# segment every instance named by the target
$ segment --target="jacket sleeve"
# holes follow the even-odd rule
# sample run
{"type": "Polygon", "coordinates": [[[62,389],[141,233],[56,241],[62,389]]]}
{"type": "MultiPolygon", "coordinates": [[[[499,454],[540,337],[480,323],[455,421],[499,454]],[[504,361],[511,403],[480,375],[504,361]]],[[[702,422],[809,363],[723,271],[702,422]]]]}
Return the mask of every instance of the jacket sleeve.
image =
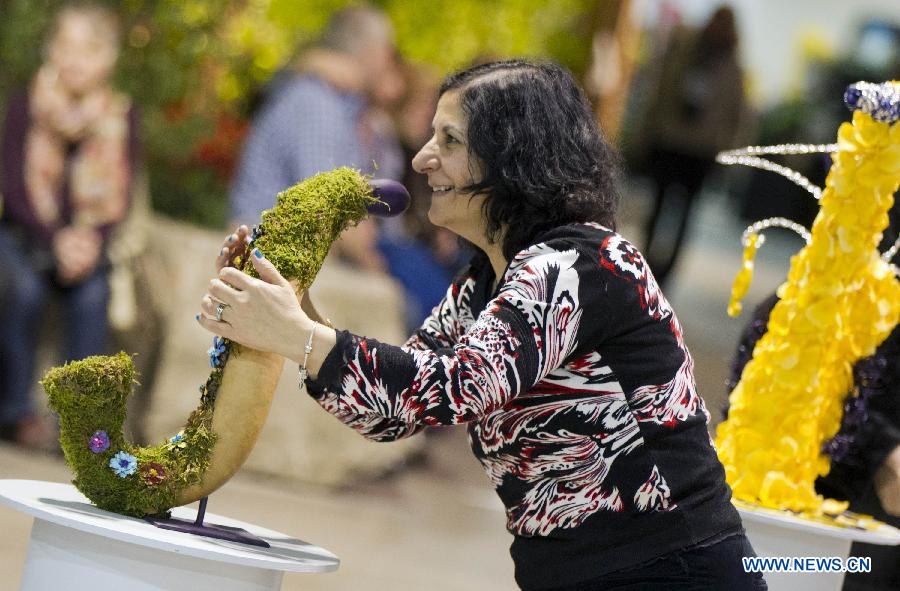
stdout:
{"type": "Polygon", "coordinates": [[[499,292],[458,339],[439,330],[441,319],[430,318],[421,329],[431,340],[424,347],[422,336],[403,347],[396,347],[344,332],[340,332],[331,362],[340,360],[341,367],[323,367],[314,386],[328,391],[331,397],[325,409],[338,416],[378,416],[412,425],[451,425],[477,420],[498,409],[528,389],[561,364],[577,345],[576,338],[582,314],[578,301],[577,251],[540,244],[521,252],[509,266],[499,292]]]}
{"type": "MultiPolygon", "coordinates": [[[[388,442],[412,436],[422,430],[426,426],[421,423],[411,423],[383,416],[375,412],[353,408],[339,404],[338,387],[331,385],[340,381],[340,372],[347,364],[343,354],[347,347],[335,346],[326,358],[316,380],[308,379],[306,383],[307,391],[319,405],[346,425],[368,439],[379,442],[388,442]]],[[[458,295],[466,277],[459,277],[448,289],[447,293],[440,303],[433,309],[430,315],[401,348],[410,351],[420,351],[433,350],[450,346],[454,326],[459,322],[459,306],[458,295]]],[[[339,332],[339,342],[347,338],[349,333],[339,332]]]]}
{"type": "Polygon", "coordinates": [[[465,332],[462,327],[471,324],[473,319],[470,304],[471,287],[474,282],[473,270],[470,266],[457,276],[448,288],[444,296],[438,305],[434,307],[430,314],[408,339],[402,348],[409,351],[435,351],[448,348],[461,338],[465,332]]]}

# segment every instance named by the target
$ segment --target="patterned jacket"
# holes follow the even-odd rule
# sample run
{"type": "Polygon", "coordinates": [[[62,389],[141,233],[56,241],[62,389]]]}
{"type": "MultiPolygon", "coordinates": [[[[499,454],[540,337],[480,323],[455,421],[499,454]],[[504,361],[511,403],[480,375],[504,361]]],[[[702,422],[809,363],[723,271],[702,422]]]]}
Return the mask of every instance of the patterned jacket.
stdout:
{"type": "Polygon", "coordinates": [[[619,235],[597,224],[573,224],[552,229],[512,260],[493,294],[494,273],[488,261],[477,258],[451,285],[446,296],[405,345],[399,348],[341,331],[317,378],[307,382],[309,392],[323,408],[368,438],[384,442],[411,435],[426,426],[467,423],[472,450],[483,465],[506,508],[517,580],[524,589],[539,589],[586,580],[740,529],[740,521],[707,430],[708,413],[695,388],[692,359],[684,343],[681,327],[639,252],[619,235]]]}

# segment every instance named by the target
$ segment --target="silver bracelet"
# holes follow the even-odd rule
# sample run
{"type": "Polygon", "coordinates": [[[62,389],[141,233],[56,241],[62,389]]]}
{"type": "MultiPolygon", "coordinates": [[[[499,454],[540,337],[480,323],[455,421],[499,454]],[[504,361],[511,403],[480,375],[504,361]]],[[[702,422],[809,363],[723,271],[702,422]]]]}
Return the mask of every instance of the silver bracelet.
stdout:
{"type": "Polygon", "coordinates": [[[313,341],[316,328],[320,323],[314,321],[311,331],[304,349],[304,353],[305,353],[303,361],[299,368],[299,387],[301,391],[305,388],[305,382],[308,375],[308,371],[307,364],[309,356],[313,348],[313,341]]]}

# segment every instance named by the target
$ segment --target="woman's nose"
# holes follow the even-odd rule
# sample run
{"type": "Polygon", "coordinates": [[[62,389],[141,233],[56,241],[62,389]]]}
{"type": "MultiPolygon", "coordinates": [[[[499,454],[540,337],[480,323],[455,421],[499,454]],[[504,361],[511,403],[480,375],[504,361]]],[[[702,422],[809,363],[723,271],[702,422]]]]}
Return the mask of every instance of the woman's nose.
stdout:
{"type": "Polygon", "coordinates": [[[424,174],[424,173],[436,170],[439,166],[439,161],[436,153],[434,140],[432,137],[420,150],[414,157],[412,161],[413,168],[416,172],[424,174]]]}

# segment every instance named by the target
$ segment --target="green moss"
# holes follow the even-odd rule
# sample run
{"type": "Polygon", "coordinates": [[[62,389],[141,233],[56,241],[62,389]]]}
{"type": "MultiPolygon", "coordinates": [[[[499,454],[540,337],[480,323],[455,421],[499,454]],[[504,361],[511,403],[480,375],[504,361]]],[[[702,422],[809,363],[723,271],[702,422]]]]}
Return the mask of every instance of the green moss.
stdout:
{"type": "MultiPolygon", "coordinates": [[[[275,207],[262,214],[261,235],[253,242],[287,279],[297,279],[301,287],[305,288],[311,285],[323,262],[333,241],[349,226],[357,223],[366,217],[366,205],[376,201],[366,179],[355,170],[345,167],[314,176],[284,191],[277,196],[275,207]]],[[[251,274],[256,275],[252,268],[248,265],[251,274]]]]}
{"type": "MultiPolygon", "coordinates": [[[[114,356],[96,356],[51,369],[41,382],[48,394],[51,408],[60,416],[60,441],[66,460],[73,472],[75,486],[100,508],[131,516],[165,513],[174,506],[179,492],[186,487],[199,483],[207,468],[217,437],[212,428],[216,396],[229,356],[238,352],[234,344],[226,340],[220,366],[212,370],[201,390],[200,404],[190,415],[183,430],[183,445],[166,442],[156,446],[139,447],[125,440],[122,429],[125,420],[126,402],[136,381],[132,359],[125,352],[114,356]],[[121,450],[136,457],[138,470],[122,479],[110,468],[109,462],[121,450]],[[89,447],[90,437],[98,430],[106,431],[110,442],[108,450],[94,454],[89,447]],[[147,477],[143,470],[158,464],[165,476],[158,483],[147,477]]],[[[274,208],[264,213],[251,246],[259,248],[287,279],[297,279],[302,289],[311,285],[333,242],[348,226],[358,223],[366,216],[366,206],[375,201],[366,178],[353,169],[341,168],[309,178],[279,194],[274,208]]],[[[245,260],[241,270],[256,277],[254,268],[245,260]]]]}
{"type": "MultiPolygon", "coordinates": [[[[74,485],[99,507],[114,512],[135,516],[162,513],[172,507],[179,490],[186,486],[199,482],[208,460],[215,438],[211,436],[211,409],[185,429],[186,448],[180,449],[167,443],[150,447],[138,447],[125,439],[122,428],[125,417],[126,400],[136,382],[132,359],[124,351],[114,356],[96,356],[51,369],[41,383],[49,395],[50,407],[60,416],[60,443],[67,462],[74,473],[74,485]],[[165,478],[158,484],[148,484],[140,470],[122,479],[109,466],[110,461],[120,450],[136,456],[138,468],[154,463],[163,467],[165,478]],[[89,449],[89,438],[98,430],[105,431],[109,438],[109,449],[95,454],[89,449]]],[[[192,417],[204,414],[197,410],[192,417]]]]}

